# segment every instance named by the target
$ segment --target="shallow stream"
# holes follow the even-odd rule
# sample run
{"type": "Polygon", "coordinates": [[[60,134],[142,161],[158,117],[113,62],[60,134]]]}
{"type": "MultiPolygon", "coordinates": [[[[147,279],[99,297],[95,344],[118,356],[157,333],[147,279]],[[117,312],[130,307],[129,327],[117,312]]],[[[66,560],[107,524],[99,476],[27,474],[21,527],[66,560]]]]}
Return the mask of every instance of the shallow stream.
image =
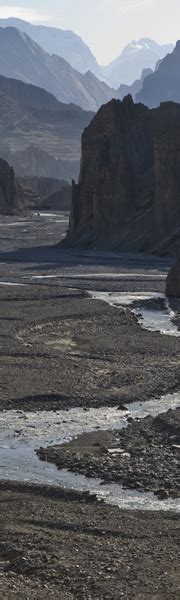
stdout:
{"type": "MultiPolygon", "coordinates": [[[[68,488],[96,493],[98,499],[103,499],[108,503],[117,505],[121,508],[152,510],[167,510],[180,511],[179,501],[175,499],[160,501],[151,493],[140,493],[136,491],[124,490],[120,485],[114,484],[101,485],[102,481],[98,479],[90,479],[80,475],[76,475],[66,470],[58,470],[54,465],[39,460],[35,452],[36,448],[67,442],[81,434],[98,430],[111,430],[120,429],[127,426],[127,417],[140,418],[150,415],[155,416],[172,408],[180,407],[180,392],[157,399],[153,399],[142,404],[136,403],[129,405],[127,411],[122,412],[116,408],[82,409],[78,408],[65,411],[42,411],[34,413],[25,413],[21,411],[5,411],[0,414],[0,479],[35,482],[53,485],[59,485],[68,488]]],[[[130,293],[91,292],[92,296],[118,307],[122,306],[126,307],[130,306],[132,311],[136,314],[142,327],[154,331],[158,331],[167,335],[179,336],[180,332],[172,320],[175,316],[169,305],[165,295],[156,293],[130,293]],[[162,303],[155,309],[153,302],[158,300],[162,303]],[[152,304],[147,305],[147,301],[152,301],[152,304]]],[[[32,279],[36,280],[49,279],[52,275],[42,276],[36,276],[32,279]]],[[[13,283],[1,281],[1,285],[13,285],[13,283]]]]}
{"type": "Polygon", "coordinates": [[[134,293],[104,292],[99,292],[95,291],[91,293],[92,297],[106,302],[113,306],[120,307],[131,307],[132,312],[138,317],[139,322],[143,328],[153,331],[158,331],[165,335],[171,335],[176,337],[180,337],[180,331],[173,321],[175,317],[175,313],[171,308],[167,297],[163,294],[149,292],[140,294],[134,293]],[[151,303],[158,300],[161,301],[162,307],[155,308],[151,307],[151,303]],[[149,306],[147,306],[147,301],[149,302],[149,306]]]}
{"type": "Polygon", "coordinates": [[[59,470],[53,465],[39,460],[35,452],[36,448],[67,442],[84,432],[86,433],[91,431],[120,429],[127,426],[127,417],[142,418],[149,414],[154,416],[171,408],[175,408],[180,405],[180,392],[154,400],[151,400],[142,404],[134,403],[128,405],[127,411],[120,411],[116,408],[104,408],[85,410],[78,408],[67,411],[41,411],[37,413],[25,413],[21,411],[5,411],[0,414],[0,446],[1,452],[0,479],[7,480],[28,481],[54,485],[59,485],[67,488],[96,493],[98,499],[103,499],[108,503],[117,505],[121,508],[152,510],[167,510],[180,511],[180,506],[178,500],[170,499],[160,502],[152,493],[140,493],[136,491],[124,490],[120,485],[114,484],[101,485],[101,480],[87,478],[81,475],[76,475],[66,470],[59,470]]]}

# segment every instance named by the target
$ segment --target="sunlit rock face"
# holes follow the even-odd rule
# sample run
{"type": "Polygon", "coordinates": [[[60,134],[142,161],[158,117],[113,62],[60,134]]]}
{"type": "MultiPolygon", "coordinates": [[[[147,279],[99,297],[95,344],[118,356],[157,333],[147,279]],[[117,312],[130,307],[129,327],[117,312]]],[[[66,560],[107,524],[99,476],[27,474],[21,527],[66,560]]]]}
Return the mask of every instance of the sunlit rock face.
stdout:
{"type": "Polygon", "coordinates": [[[176,264],[170,271],[167,278],[166,287],[166,292],[169,297],[175,297],[180,298],[180,259],[179,259],[176,264]]]}
{"type": "Polygon", "coordinates": [[[80,176],[78,184],[73,186],[71,217],[68,236],[66,243],[70,245],[79,244],[87,246],[109,248],[117,248],[123,251],[138,251],[155,252],[159,254],[176,254],[180,246],[180,175],[180,106],[172,103],[163,104],[159,109],[151,110],[140,104],[135,105],[130,95],[122,101],[113,100],[101,108],[85,130],[82,139],[82,150],[80,176]]]}
{"type": "Polygon", "coordinates": [[[9,166],[7,162],[1,159],[0,160],[0,214],[13,214],[22,209],[23,207],[23,201],[24,199],[23,192],[20,186],[17,182],[15,176],[13,168],[9,166]]]}

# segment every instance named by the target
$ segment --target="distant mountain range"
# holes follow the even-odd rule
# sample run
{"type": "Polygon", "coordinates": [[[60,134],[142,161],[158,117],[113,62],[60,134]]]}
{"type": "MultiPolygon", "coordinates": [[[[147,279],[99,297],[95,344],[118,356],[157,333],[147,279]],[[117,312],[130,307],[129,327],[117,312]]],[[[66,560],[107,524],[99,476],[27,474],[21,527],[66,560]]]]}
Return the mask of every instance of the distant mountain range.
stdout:
{"type": "Polygon", "coordinates": [[[69,181],[78,176],[81,147],[81,138],[82,132],[92,119],[93,113],[84,111],[80,108],[71,104],[63,104],[59,102],[50,94],[42,89],[17,80],[0,76],[0,156],[8,160],[19,175],[34,175],[55,177],[69,181]]]}
{"type": "Polygon", "coordinates": [[[140,102],[146,105],[151,108],[158,107],[161,102],[172,101],[180,103],[180,41],[178,41],[175,48],[173,52],[169,54],[160,62],[156,71],[144,79],[141,91],[136,94],[136,102],[140,102]]]}
{"type": "MultiPolygon", "coordinates": [[[[167,54],[173,50],[173,44],[167,44],[161,45],[148,38],[141,38],[139,41],[133,40],[127,45],[119,56],[107,66],[102,66],[98,65],[97,60],[89,48],[79,36],[69,30],[66,31],[52,27],[48,27],[43,25],[34,25],[23,20],[12,17],[8,19],[0,19],[0,27],[5,28],[14,27],[25,33],[43,49],[51,55],[55,55],[60,57],[66,61],[77,71],[81,74],[85,74],[89,71],[101,80],[103,80],[111,87],[117,89],[122,84],[131,85],[135,80],[140,79],[143,70],[147,68],[154,69],[158,60],[162,59],[167,54]]],[[[67,98],[61,98],[57,97],[66,102],[67,98]]],[[[91,106],[92,109],[95,110],[95,106],[91,106]]],[[[18,76],[14,72],[13,76],[18,76]]],[[[83,85],[83,79],[80,84],[83,85]]]]}
{"type": "Polygon", "coordinates": [[[142,71],[147,68],[155,69],[156,63],[166,55],[173,50],[174,46],[170,44],[161,45],[148,38],[143,38],[138,41],[133,40],[132,42],[127,45],[119,57],[106,67],[101,67],[101,74],[110,86],[115,88],[119,88],[120,84],[126,84],[131,85],[136,80],[141,78],[142,71]]]}
{"type": "Polygon", "coordinates": [[[100,106],[108,101],[116,92],[112,90],[103,82],[99,81],[90,71],[83,75],[72,68],[68,62],[58,56],[49,54],[33,41],[29,36],[17,29],[11,27],[9,28],[0,28],[0,73],[7,77],[16,78],[43,88],[53,94],[60,101],[66,103],[73,103],[79,105],[85,110],[89,110],[96,111],[100,106]]]}
{"type": "Polygon", "coordinates": [[[55,54],[63,58],[75,69],[84,75],[89,69],[93,73],[98,76],[100,75],[100,68],[95,57],[89,48],[80,37],[70,30],[62,30],[54,27],[50,27],[42,25],[35,25],[20,19],[11,17],[7,19],[0,19],[0,27],[14,27],[24,32],[39,45],[50,54],[55,54]]]}
{"type": "MultiPolygon", "coordinates": [[[[111,66],[116,67],[120,77],[126,69],[127,78],[140,71],[140,77],[130,85],[122,84],[115,90],[98,79],[90,70],[83,74],[74,69],[63,57],[51,55],[21,30],[14,27],[4,27],[7,22],[3,21],[3,25],[0,29],[0,156],[9,161],[18,175],[25,176],[51,177],[68,181],[78,179],[82,131],[87,127],[98,108],[113,98],[121,99],[125,96],[131,94],[134,100],[152,107],[158,106],[161,101],[170,100],[180,101],[179,71],[180,49],[180,41],[175,47],[168,45],[161,46],[145,38],[138,42],[134,41],[125,48],[122,54],[111,66]],[[147,61],[148,68],[141,68],[147,61]],[[154,73],[149,66],[153,62],[154,73]],[[167,51],[171,52],[162,58],[163,54],[167,51]]],[[[51,28],[47,28],[50,36],[51,28]]],[[[20,22],[22,28],[25,22],[20,22]]],[[[43,26],[42,31],[47,29],[43,26]]]]}

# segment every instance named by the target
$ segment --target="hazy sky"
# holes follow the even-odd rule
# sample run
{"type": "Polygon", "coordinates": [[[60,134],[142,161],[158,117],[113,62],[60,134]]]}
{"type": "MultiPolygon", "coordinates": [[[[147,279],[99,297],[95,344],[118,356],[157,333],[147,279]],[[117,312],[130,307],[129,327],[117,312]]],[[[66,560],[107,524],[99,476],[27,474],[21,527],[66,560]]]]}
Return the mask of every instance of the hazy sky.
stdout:
{"type": "Polygon", "coordinates": [[[100,63],[105,64],[109,62],[119,54],[123,48],[130,40],[142,37],[150,37],[160,42],[174,42],[180,38],[180,0],[10,0],[5,3],[5,0],[0,0],[0,17],[16,16],[33,22],[54,25],[64,29],[72,29],[82,37],[91,48],[100,63]]]}

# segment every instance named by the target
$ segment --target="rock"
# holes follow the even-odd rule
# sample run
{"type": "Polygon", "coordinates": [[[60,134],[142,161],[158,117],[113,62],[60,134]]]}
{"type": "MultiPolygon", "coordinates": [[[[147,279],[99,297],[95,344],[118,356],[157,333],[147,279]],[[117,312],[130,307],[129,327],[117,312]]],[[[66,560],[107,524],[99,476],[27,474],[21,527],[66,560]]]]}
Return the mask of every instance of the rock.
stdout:
{"type": "Polygon", "coordinates": [[[13,168],[9,166],[7,162],[0,158],[0,213],[5,215],[14,214],[22,210],[23,206],[24,199],[24,195],[21,186],[17,183],[14,172],[13,168]]]}
{"type": "Polygon", "coordinates": [[[122,251],[141,251],[174,254],[180,249],[180,205],[179,201],[180,189],[179,171],[180,167],[180,158],[178,150],[180,138],[180,106],[172,103],[165,103],[155,110],[149,110],[146,106],[134,104],[131,96],[127,96],[123,101],[113,100],[101,108],[85,130],[82,139],[82,152],[80,176],[78,184],[73,183],[71,214],[68,235],[63,244],[67,246],[81,245],[90,247],[118,249],[122,251]]]}
{"type": "Polygon", "coordinates": [[[180,259],[176,262],[175,266],[172,267],[167,277],[166,286],[166,292],[167,296],[172,297],[176,297],[180,298],[180,259]]]}
{"type": "Polygon", "coordinates": [[[165,500],[169,498],[169,494],[168,490],[162,489],[160,489],[156,491],[155,494],[156,495],[157,495],[159,500],[165,500]]]}

